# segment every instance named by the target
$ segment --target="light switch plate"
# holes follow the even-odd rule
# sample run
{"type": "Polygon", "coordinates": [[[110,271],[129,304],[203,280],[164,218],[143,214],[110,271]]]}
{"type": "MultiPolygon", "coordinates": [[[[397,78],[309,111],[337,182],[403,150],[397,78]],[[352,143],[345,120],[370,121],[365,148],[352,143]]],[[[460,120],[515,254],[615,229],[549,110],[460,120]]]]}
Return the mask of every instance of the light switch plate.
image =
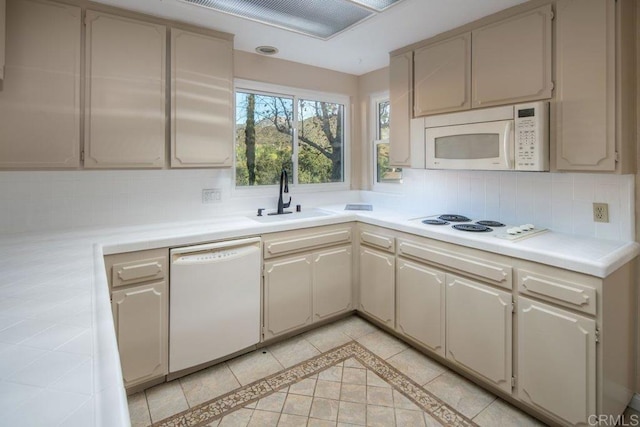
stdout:
{"type": "Polygon", "coordinates": [[[202,203],[204,204],[217,203],[221,202],[221,192],[222,192],[220,188],[215,188],[211,189],[203,189],[202,192],[202,203]]]}
{"type": "Polygon", "coordinates": [[[607,203],[593,203],[593,214],[594,222],[609,223],[608,205],[607,203]]]}

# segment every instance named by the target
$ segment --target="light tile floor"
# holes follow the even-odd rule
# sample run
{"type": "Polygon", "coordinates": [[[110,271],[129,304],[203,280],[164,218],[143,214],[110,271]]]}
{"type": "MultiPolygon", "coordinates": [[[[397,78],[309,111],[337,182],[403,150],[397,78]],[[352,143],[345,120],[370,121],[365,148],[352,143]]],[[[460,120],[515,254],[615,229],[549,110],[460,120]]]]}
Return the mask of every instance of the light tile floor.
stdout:
{"type": "MultiPolygon", "coordinates": [[[[402,342],[357,316],[351,316],[320,328],[236,358],[171,382],[159,385],[128,397],[132,427],[145,427],[299,363],[354,340],[459,412],[481,426],[539,426],[543,424],[402,342]]],[[[214,421],[210,426],[341,426],[357,425],[378,426],[436,426],[441,424],[374,373],[354,359],[350,358],[214,421]]]]}

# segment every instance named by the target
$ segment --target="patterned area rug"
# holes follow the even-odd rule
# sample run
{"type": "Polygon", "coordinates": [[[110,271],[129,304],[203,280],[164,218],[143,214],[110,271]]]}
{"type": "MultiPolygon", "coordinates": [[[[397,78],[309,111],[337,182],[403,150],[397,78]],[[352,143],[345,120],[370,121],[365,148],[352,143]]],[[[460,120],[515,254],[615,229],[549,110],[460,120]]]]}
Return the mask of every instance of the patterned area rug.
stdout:
{"type": "Polygon", "coordinates": [[[300,382],[347,360],[353,358],[365,368],[370,370],[436,420],[440,424],[448,426],[476,426],[475,423],[432,394],[425,390],[412,380],[356,342],[351,342],[277,373],[242,387],[154,424],[158,427],[170,427],[187,426],[192,427],[208,425],[233,412],[281,390],[300,382]]]}

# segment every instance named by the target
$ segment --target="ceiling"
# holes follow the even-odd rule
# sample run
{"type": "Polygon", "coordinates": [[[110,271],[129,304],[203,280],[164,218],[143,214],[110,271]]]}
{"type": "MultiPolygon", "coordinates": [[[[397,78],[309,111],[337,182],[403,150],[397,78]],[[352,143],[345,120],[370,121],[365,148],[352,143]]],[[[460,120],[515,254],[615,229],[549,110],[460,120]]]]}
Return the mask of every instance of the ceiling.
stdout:
{"type": "Polygon", "coordinates": [[[266,45],[274,46],[280,50],[274,57],[358,75],[388,66],[388,52],[430,37],[527,0],[405,0],[399,3],[328,40],[323,40],[289,31],[175,0],[97,0],[101,3],[171,19],[234,34],[234,48],[242,51],[255,52],[256,47],[266,45]]]}

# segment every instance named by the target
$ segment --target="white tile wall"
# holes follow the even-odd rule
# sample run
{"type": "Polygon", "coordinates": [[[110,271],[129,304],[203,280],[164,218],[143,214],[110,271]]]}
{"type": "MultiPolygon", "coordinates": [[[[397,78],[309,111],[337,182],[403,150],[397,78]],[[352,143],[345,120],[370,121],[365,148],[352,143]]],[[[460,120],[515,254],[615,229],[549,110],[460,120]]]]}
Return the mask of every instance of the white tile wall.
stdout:
{"type": "Polygon", "coordinates": [[[497,220],[510,224],[532,223],[558,232],[617,240],[634,240],[635,233],[634,212],[634,175],[624,175],[569,173],[546,173],[422,170],[404,169],[405,181],[396,193],[362,192],[362,198],[366,201],[407,211],[417,217],[445,213],[457,213],[472,217],[497,220]],[[592,215],[592,202],[605,202],[609,204],[610,223],[594,223],[592,215]]]}
{"type": "MultiPolygon", "coordinates": [[[[86,227],[128,225],[180,221],[201,220],[238,211],[253,211],[259,207],[275,209],[277,202],[277,190],[268,196],[242,195],[232,194],[232,169],[200,169],[192,170],[83,171],[0,172],[0,234],[67,229],[86,227]],[[222,188],[222,199],[221,203],[203,204],[201,194],[204,188],[222,188]]],[[[302,204],[303,208],[358,200],[359,192],[344,191],[336,192],[296,193],[292,191],[293,205],[302,204]]]]}

